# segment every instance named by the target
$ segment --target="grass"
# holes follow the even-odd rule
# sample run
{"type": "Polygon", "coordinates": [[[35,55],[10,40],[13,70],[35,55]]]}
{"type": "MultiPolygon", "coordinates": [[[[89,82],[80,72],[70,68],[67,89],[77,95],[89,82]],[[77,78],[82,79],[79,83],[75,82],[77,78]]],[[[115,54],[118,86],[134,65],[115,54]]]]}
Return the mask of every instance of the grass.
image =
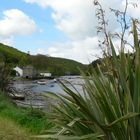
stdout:
{"type": "Polygon", "coordinates": [[[31,109],[26,109],[18,108],[15,104],[14,106],[13,102],[1,93],[0,96],[0,116],[1,118],[5,118],[14,122],[24,128],[29,132],[33,134],[37,134],[51,127],[51,124],[49,123],[47,118],[45,114],[39,110],[31,109]]]}
{"type": "Polygon", "coordinates": [[[0,118],[0,140],[29,140],[30,135],[22,128],[18,125],[12,121],[8,119],[1,117],[0,118]]]}

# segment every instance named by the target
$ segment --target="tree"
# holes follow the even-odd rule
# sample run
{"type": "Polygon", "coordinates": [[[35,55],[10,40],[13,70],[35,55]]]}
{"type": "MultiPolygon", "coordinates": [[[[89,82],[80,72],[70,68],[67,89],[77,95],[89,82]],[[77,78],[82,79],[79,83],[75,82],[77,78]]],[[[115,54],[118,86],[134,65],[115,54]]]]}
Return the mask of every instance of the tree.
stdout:
{"type": "Polygon", "coordinates": [[[10,78],[10,68],[3,62],[1,62],[0,65],[0,90],[5,91],[8,86],[10,78]]]}

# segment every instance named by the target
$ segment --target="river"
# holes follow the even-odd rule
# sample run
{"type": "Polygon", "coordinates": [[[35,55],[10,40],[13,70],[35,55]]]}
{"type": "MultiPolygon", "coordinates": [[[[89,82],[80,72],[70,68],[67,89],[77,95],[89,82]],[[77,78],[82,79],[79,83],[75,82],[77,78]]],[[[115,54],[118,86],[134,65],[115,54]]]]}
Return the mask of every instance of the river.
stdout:
{"type": "Polygon", "coordinates": [[[62,76],[55,80],[51,80],[45,79],[30,81],[31,80],[27,81],[28,80],[24,81],[23,80],[19,81],[19,80],[14,82],[13,85],[14,89],[15,87],[17,91],[24,92],[26,96],[25,99],[25,101],[19,101],[18,104],[19,105],[26,103],[24,104],[31,104],[31,101],[32,103],[32,105],[40,106],[44,106],[45,103],[46,105],[46,101],[47,101],[47,107],[49,103],[50,105],[50,100],[45,100],[45,101],[37,95],[46,94],[49,92],[52,92],[58,94],[66,94],[63,89],[59,81],[63,82],[64,84],[72,90],[75,91],[75,89],[82,94],[83,93],[82,86],[84,82],[82,78],[83,77],[77,76],[62,76]],[[42,83],[39,84],[40,81],[44,81],[45,83],[42,84],[42,83]],[[74,85],[74,89],[73,87],[74,85]],[[32,101],[31,100],[32,98],[32,101]]]}

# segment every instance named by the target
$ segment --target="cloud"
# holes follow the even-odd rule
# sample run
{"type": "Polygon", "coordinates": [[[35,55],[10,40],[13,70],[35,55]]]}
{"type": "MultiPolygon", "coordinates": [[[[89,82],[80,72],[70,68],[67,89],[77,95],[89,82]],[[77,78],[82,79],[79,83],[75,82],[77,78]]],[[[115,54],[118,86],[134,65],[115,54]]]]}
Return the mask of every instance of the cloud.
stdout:
{"type": "MultiPolygon", "coordinates": [[[[93,4],[93,0],[68,0],[70,1],[62,0],[24,0],[25,2],[30,3],[35,3],[44,8],[46,8],[50,7],[52,10],[52,17],[55,22],[55,24],[56,28],[63,32],[68,38],[69,36],[69,40],[64,43],[60,43],[58,42],[54,45],[49,47],[48,51],[50,55],[55,56],[70,58],[86,63],[88,62],[88,57],[90,57],[91,59],[90,51],[92,55],[96,54],[100,54],[100,49],[98,48],[97,50],[97,32],[96,34],[97,19],[95,16],[95,8],[93,4]]],[[[105,16],[108,21],[109,19],[109,25],[108,30],[112,32],[118,29],[118,23],[116,22],[116,18],[112,12],[111,13],[109,8],[112,8],[122,10],[124,9],[124,4],[125,0],[100,0],[100,2],[102,6],[105,11],[106,16],[105,16]]],[[[128,14],[132,16],[139,16],[140,8],[137,8],[133,9],[130,5],[128,9],[128,14]]],[[[129,3],[133,1],[137,2],[137,0],[129,0],[129,3]]],[[[91,58],[95,59],[95,56],[91,58]]],[[[140,6],[140,2],[138,2],[139,4],[140,6]]]]}
{"type": "Polygon", "coordinates": [[[25,2],[31,3],[35,3],[43,7],[51,7],[53,11],[52,16],[56,24],[56,28],[57,28],[63,32],[69,37],[73,39],[82,38],[88,35],[88,36],[92,36],[96,31],[94,33],[94,22],[96,22],[94,18],[93,18],[94,13],[92,1],[88,0],[72,0],[68,1],[64,0],[39,0],[41,1],[35,0],[25,0],[25,2]]]}
{"type": "MultiPolygon", "coordinates": [[[[96,33],[97,19],[95,16],[95,8],[93,4],[93,0],[72,0],[68,1],[64,0],[39,0],[41,1],[35,0],[25,0],[25,2],[30,3],[35,3],[42,7],[46,8],[49,7],[53,10],[52,14],[52,18],[53,18],[56,24],[55,25],[58,29],[65,33],[71,39],[75,40],[80,39],[82,39],[88,36],[89,37],[96,36],[96,33]]],[[[111,29],[113,29],[117,27],[115,23],[114,25],[114,22],[116,20],[110,18],[112,14],[110,12],[109,8],[120,8],[121,0],[117,0],[109,1],[100,0],[101,3],[106,12],[106,18],[111,20],[112,23],[113,21],[113,24],[111,24],[111,29]]]]}
{"type": "Polygon", "coordinates": [[[7,38],[3,37],[5,38],[1,37],[0,38],[0,42],[7,45],[12,46],[13,42],[13,37],[12,36],[7,38]]]}
{"type": "Polygon", "coordinates": [[[34,3],[38,4],[39,6],[44,7],[44,8],[48,6],[48,4],[47,0],[24,0],[25,2],[33,4],[34,3]]]}
{"type": "Polygon", "coordinates": [[[90,62],[92,62],[92,60],[97,59],[97,55],[99,57],[101,55],[101,51],[98,47],[98,38],[96,37],[89,37],[83,40],[71,41],[70,41],[63,43],[55,43],[49,46],[51,47],[47,48],[43,48],[45,49],[39,48],[37,51],[38,53],[45,54],[55,57],[59,57],[71,59],[78,61],[82,63],[86,64],[90,62]]]}
{"type": "Polygon", "coordinates": [[[9,40],[8,42],[12,42],[10,41],[14,36],[21,35],[29,35],[36,31],[37,29],[35,22],[23,12],[17,9],[9,9],[11,10],[7,10],[3,12],[3,17],[4,18],[0,19],[0,32],[1,40],[0,38],[1,42],[3,39],[3,42],[7,42],[7,41],[4,40],[9,40]]]}
{"type": "MultiPolygon", "coordinates": [[[[128,13],[131,17],[135,18],[139,18],[140,20],[140,13],[139,15],[140,11],[140,1],[136,0],[129,0],[128,13]]],[[[124,3],[123,4],[124,6],[124,3]]]]}

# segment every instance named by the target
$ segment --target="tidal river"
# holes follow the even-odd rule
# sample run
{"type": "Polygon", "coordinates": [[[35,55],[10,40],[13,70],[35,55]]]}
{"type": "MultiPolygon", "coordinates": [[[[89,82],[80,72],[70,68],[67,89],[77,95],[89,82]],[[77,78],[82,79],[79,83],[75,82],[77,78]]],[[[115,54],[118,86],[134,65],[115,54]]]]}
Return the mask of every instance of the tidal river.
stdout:
{"type": "MultiPolygon", "coordinates": [[[[44,106],[44,99],[43,101],[41,97],[41,99],[36,96],[36,98],[33,98],[35,99],[31,101],[31,97],[35,96],[33,95],[47,94],[47,92],[52,92],[58,94],[66,94],[63,90],[60,83],[59,84],[59,80],[65,84],[68,87],[72,90],[75,91],[75,89],[82,94],[83,93],[82,88],[83,88],[82,85],[84,83],[83,79],[79,76],[61,76],[63,77],[59,77],[57,81],[57,79],[51,80],[44,79],[31,81],[15,81],[13,85],[13,87],[15,87],[17,91],[24,92],[26,97],[24,103],[29,104],[32,102],[33,105],[44,106]],[[74,88],[72,86],[73,84],[74,88]]],[[[20,100],[19,104],[19,106],[21,102],[20,100]]],[[[47,107],[48,105],[49,101],[48,103],[47,101],[47,107]]]]}
{"type": "MultiPolygon", "coordinates": [[[[39,93],[46,93],[47,95],[47,92],[52,92],[60,94],[65,94],[65,93],[62,88],[60,83],[58,82],[60,81],[54,80],[40,79],[42,80],[28,81],[15,81],[13,86],[18,90],[28,90],[36,94],[39,93]],[[39,81],[43,81],[42,83],[39,81]]],[[[73,85],[80,93],[82,89],[83,79],[79,76],[63,76],[59,78],[57,78],[61,81],[67,86],[73,90],[72,85],[73,85]]]]}

